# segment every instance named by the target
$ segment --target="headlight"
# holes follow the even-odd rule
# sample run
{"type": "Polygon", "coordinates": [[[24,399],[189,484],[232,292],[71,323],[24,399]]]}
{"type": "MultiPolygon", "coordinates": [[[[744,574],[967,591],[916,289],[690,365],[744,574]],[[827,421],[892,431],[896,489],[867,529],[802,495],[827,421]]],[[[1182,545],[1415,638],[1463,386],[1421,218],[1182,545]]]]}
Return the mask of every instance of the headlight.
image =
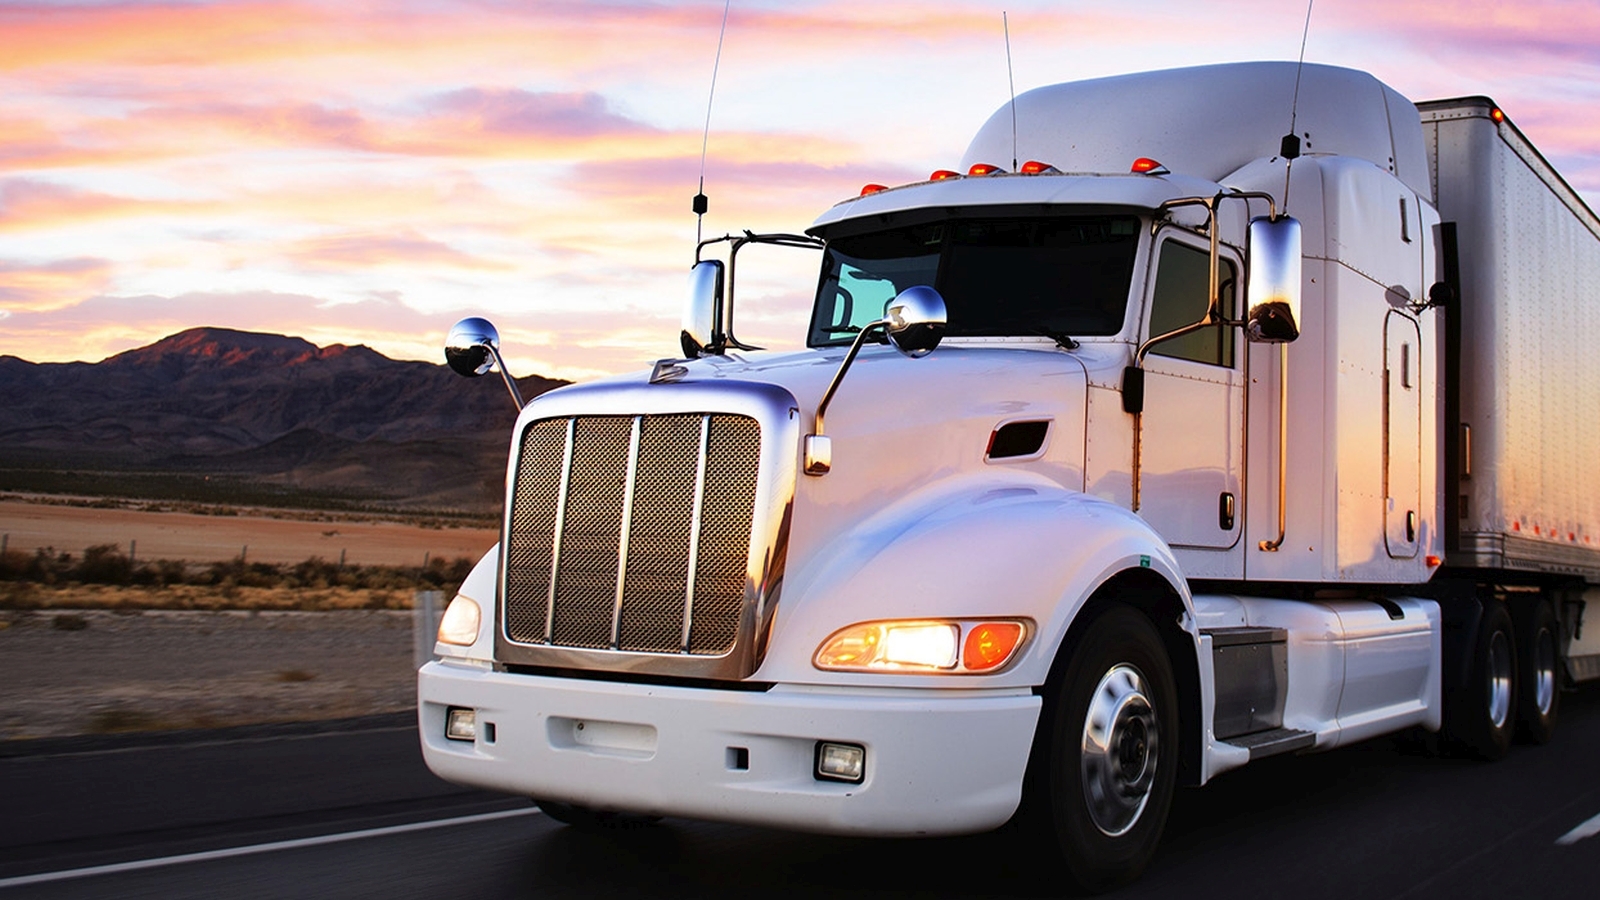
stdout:
{"type": "Polygon", "coordinates": [[[827,670],[898,672],[923,672],[931,674],[970,674],[995,672],[1016,656],[1030,629],[1026,620],[979,621],[943,620],[902,620],[858,623],[835,632],[818,649],[813,662],[817,668],[827,670]]]}
{"type": "Polygon", "coordinates": [[[478,640],[481,617],[480,608],[476,602],[459,594],[452,599],[441,620],[437,634],[437,640],[442,643],[468,647],[478,640]]]}

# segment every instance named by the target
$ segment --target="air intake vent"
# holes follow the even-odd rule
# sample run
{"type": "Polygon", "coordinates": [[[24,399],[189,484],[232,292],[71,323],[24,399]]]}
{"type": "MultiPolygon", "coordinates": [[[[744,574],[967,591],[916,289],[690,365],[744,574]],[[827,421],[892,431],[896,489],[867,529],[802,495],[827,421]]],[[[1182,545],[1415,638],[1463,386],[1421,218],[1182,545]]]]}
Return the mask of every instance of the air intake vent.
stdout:
{"type": "Polygon", "coordinates": [[[523,431],[507,545],[504,624],[506,636],[514,643],[569,648],[710,656],[728,653],[738,641],[745,596],[761,437],[756,420],[738,415],[681,414],[645,416],[594,416],[541,420],[523,431]]]}
{"type": "Polygon", "coordinates": [[[1046,421],[1028,421],[1007,423],[991,433],[987,458],[992,459],[1001,459],[1033,456],[1041,451],[1051,423],[1046,421]]]}

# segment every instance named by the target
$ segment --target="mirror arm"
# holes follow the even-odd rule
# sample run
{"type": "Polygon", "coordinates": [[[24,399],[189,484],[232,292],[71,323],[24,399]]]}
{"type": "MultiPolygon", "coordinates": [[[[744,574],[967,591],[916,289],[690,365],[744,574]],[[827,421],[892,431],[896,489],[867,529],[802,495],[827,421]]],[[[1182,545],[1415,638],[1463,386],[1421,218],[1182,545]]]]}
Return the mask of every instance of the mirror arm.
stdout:
{"type": "Polygon", "coordinates": [[[524,408],[525,402],[518,388],[514,379],[509,373],[498,347],[492,344],[485,343],[480,345],[486,347],[493,357],[505,384],[519,412],[524,408]]]}
{"type": "Polygon", "coordinates": [[[891,321],[887,319],[882,319],[868,325],[860,331],[840,365],[818,405],[814,418],[813,436],[824,436],[824,422],[826,410],[852,364],[868,336],[875,331],[886,329],[891,321]]]}
{"type": "Polygon", "coordinates": [[[736,338],[733,328],[734,296],[736,281],[736,261],[739,250],[749,243],[800,248],[821,249],[826,245],[820,238],[786,233],[769,233],[759,234],[746,230],[741,237],[730,234],[701,241],[696,247],[696,263],[700,262],[703,251],[709,245],[725,242],[730,243],[725,294],[722,304],[716,312],[716,321],[713,328],[713,343],[706,348],[708,353],[719,354],[729,348],[746,351],[758,351],[765,348],[745,344],[736,338]]]}

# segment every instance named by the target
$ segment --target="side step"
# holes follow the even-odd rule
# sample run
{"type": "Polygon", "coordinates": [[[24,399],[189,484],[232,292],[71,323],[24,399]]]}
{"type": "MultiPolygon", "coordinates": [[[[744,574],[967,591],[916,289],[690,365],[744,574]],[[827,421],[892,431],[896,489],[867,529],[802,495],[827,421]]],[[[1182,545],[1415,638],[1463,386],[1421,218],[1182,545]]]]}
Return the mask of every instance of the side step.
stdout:
{"type": "Polygon", "coordinates": [[[1224,743],[1249,750],[1251,761],[1270,756],[1302,750],[1314,746],[1316,738],[1312,732],[1280,727],[1251,734],[1228,738],[1224,743]]]}

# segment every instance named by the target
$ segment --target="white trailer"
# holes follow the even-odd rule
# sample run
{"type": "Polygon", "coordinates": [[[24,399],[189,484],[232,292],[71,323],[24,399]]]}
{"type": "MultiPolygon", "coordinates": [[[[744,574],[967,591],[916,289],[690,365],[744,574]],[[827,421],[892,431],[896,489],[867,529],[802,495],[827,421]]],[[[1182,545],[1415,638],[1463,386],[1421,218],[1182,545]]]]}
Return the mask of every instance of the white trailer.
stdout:
{"type": "MultiPolygon", "coordinates": [[[[503,536],[450,603],[432,662],[419,672],[419,727],[428,766],[450,781],[531,796],[555,819],[593,826],[667,814],[865,836],[971,833],[1019,819],[1081,885],[1098,890],[1135,878],[1155,851],[1173,792],[1272,754],[1323,750],[1410,727],[1444,733],[1443,746],[1498,758],[1516,735],[1550,740],[1564,686],[1600,672],[1600,635],[1583,628],[1584,596],[1600,578],[1600,487],[1585,465],[1597,442],[1596,312],[1583,296],[1600,268],[1597,220],[1490,101],[1414,104],[1362,72],[1259,62],[1141,74],[1036,89],[1003,106],[975,137],[959,167],[910,186],[870,186],[822,215],[805,234],[726,238],[729,260],[697,260],[679,358],[647,372],[551,391],[523,407],[511,443],[503,536]],[[816,248],[823,256],[806,351],[774,355],[743,346],[733,333],[732,260],[750,241],[816,248]]],[[[500,359],[493,327],[474,318],[453,329],[446,355],[463,374],[486,374],[500,359]]]]}

